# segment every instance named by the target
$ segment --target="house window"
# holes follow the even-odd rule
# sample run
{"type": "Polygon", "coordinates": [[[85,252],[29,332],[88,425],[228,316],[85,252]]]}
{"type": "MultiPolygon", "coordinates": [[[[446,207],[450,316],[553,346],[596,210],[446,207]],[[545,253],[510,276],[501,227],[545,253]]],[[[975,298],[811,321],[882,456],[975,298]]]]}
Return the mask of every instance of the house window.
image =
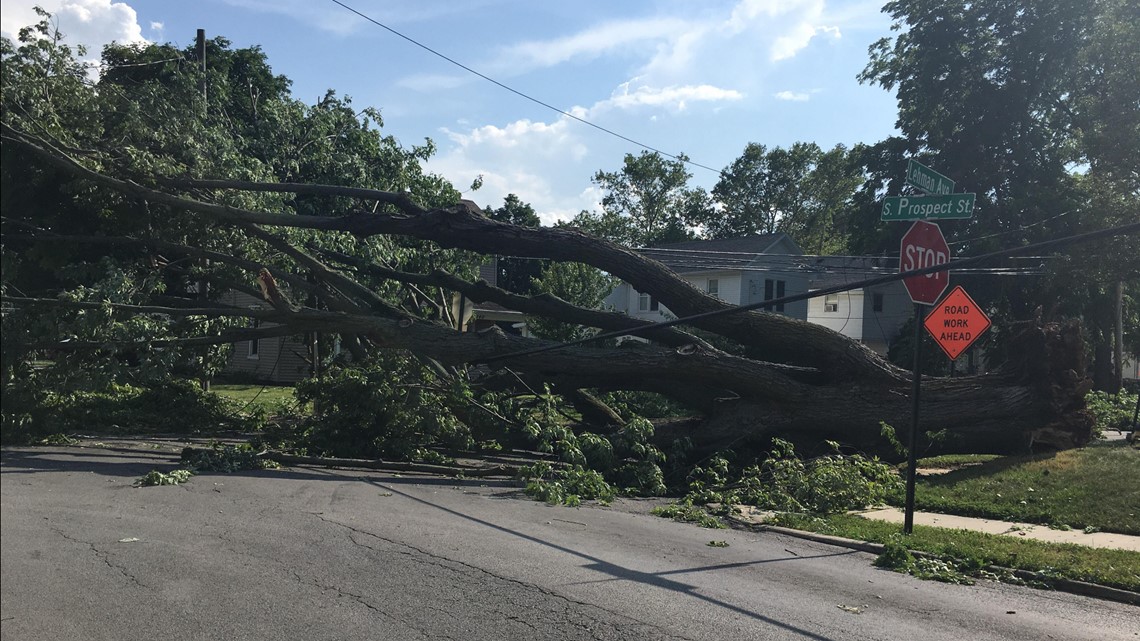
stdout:
{"type": "MultiPolygon", "coordinates": [[[[248,346],[247,359],[259,359],[260,343],[260,339],[253,339],[248,342],[248,346]]],[[[257,319],[249,319],[247,325],[248,329],[257,329],[260,325],[260,321],[257,319]]]]}
{"type": "MultiPolygon", "coordinates": [[[[786,290],[786,284],[784,280],[769,279],[765,279],[765,287],[764,300],[771,300],[775,298],[784,298],[786,290]]],[[[783,303],[779,303],[769,309],[778,312],[783,312],[785,308],[783,303]]]]}
{"type": "Polygon", "coordinates": [[[874,312],[882,312],[884,307],[884,294],[880,292],[875,292],[872,296],[872,306],[874,312]]]}
{"type": "Polygon", "coordinates": [[[711,296],[719,298],[719,279],[708,279],[707,284],[707,293],[711,296]]]}
{"type": "Polygon", "coordinates": [[[647,293],[639,293],[639,302],[638,307],[639,311],[659,311],[659,302],[647,293]]]}
{"type": "Polygon", "coordinates": [[[838,292],[834,294],[826,294],[824,300],[824,312],[833,313],[838,312],[839,297],[838,292]]]}

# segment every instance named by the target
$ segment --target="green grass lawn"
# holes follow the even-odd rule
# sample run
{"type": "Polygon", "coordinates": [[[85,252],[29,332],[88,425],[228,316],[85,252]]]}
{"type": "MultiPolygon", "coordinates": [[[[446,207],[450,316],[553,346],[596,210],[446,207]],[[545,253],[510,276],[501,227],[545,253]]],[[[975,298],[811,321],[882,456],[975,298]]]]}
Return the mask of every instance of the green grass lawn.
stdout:
{"type": "MultiPolygon", "coordinates": [[[[917,468],[938,469],[953,469],[987,462],[1002,458],[1002,455],[992,454],[950,454],[917,459],[917,468]]],[[[900,469],[906,471],[905,463],[900,465],[900,469]]]]}
{"type": "MultiPolygon", "coordinates": [[[[978,568],[990,565],[1037,572],[1140,592],[1140,553],[1120,550],[1094,548],[1070,544],[1056,544],[969,531],[915,525],[913,534],[900,539],[908,549],[926,552],[961,562],[966,566],[978,568]]],[[[866,519],[853,515],[834,515],[821,518],[795,514],[783,514],[776,520],[777,525],[871,542],[886,543],[899,535],[900,527],[896,524],[866,519]]]]}
{"type": "MultiPolygon", "coordinates": [[[[1140,451],[1121,441],[1050,454],[994,458],[978,457],[959,463],[979,463],[943,474],[920,479],[916,486],[916,507],[920,510],[1007,520],[1012,520],[1083,529],[1089,527],[1111,532],[1140,535],[1140,451]]],[[[892,498],[892,503],[902,505],[902,495],[892,498]]]]}
{"type": "Polygon", "coordinates": [[[283,404],[289,406],[296,405],[296,399],[293,394],[293,386],[262,385],[258,384],[212,384],[210,388],[212,392],[226,398],[237,402],[252,409],[260,408],[269,413],[273,413],[283,404]]]}

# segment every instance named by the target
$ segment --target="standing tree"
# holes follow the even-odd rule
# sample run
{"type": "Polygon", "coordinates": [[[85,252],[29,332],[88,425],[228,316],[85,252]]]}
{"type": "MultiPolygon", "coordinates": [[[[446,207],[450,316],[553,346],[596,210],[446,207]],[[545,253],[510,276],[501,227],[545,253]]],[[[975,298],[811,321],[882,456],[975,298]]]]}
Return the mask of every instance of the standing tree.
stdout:
{"type": "MultiPolygon", "coordinates": [[[[958,190],[978,193],[974,217],[965,223],[946,225],[951,242],[964,252],[975,254],[1136,220],[1140,197],[1140,83],[1136,69],[1140,62],[1140,7],[1128,0],[1051,0],[1029,3],[1012,0],[953,1],[897,0],[883,9],[895,19],[896,37],[883,39],[871,47],[871,60],[859,78],[897,92],[900,136],[865,150],[868,176],[857,217],[864,222],[857,248],[864,251],[892,248],[895,236],[876,224],[879,197],[887,190],[899,194],[906,156],[918,157],[958,180],[958,190]]],[[[1134,282],[1140,273],[1140,246],[1135,238],[1108,246],[1077,249],[1069,261],[1049,261],[1050,276],[1031,282],[978,284],[979,297],[992,300],[1016,318],[1026,318],[1041,306],[1046,320],[1081,316],[1088,322],[1102,371],[1112,330],[1110,297],[1117,282],[1134,282]]],[[[1127,334],[1135,335],[1140,329],[1133,320],[1127,334]]]]}
{"type": "MultiPolygon", "coordinates": [[[[531,294],[536,293],[534,281],[543,271],[544,263],[537,260],[507,256],[497,257],[497,285],[501,288],[519,294],[531,294]]],[[[484,213],[493,220],[520,226],[535,228],[541,226],[540,219],[531,205],[523,202],[513,193],[505,197],[503,205],[496,209],[486,208],[484,213]]]]}
{"type": "Polygon", "coordinates": [[[708,195],[701,189],[690,189],[687,185],[691,175],[685,167],[686,156],[682,155],[673,160],[665,159],[657,152],[643,152],[637,156],[626,154],[622,168],[612,172],[598,171],[592,181],[605,192],[602,201],[602,223],[611,229],[611,239],[636,247],[686,240],[692,237],[690,221],[709,208],[708,195]]]}
{"type": "Polygon", "coordinates": [[[841,144],[826,152],[814,143],[796,143],[788,149],[776,148],[769,150],[757,143],[749,143],[739,158],[725,168],[712,192],[720,207],[716,211],[710,210],[701,222],[708,236],[716,238],[762,233],[786,232],[802,247],[818,254],[834,253],[845,249],[846,214],[851,198],[862,179],[861,168],[851,160],[851,153],[841,144]]]}

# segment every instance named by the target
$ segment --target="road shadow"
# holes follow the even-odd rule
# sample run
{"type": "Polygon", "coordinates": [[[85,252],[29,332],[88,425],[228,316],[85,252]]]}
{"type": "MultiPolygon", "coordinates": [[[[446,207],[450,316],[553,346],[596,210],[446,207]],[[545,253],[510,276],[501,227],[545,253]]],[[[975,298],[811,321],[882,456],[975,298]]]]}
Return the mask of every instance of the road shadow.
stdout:
{"type": "Polygon", "coordinates": [[[140,476],[158,467],[177,467],[178,456],[165,452],[133,452],[129,460],[122,453],[108,452],[92,449],[53,447],[36,448],[4,449],[0,454],[0,474],[7,475],[37,474],[47,472],[74,472],[93,473],[114,477],[140,476]]]}
{"type": "MultiPolygon", "coordinates": [[[[0,474],[18,475],[51,472],[86,472],[112,477],[139,477],[155,469],[168,472],[181,466],[180,453],[166,450],[147,450],[111,446],[89,447],[59,446],[38,446],[34,447],[5,448],[0,451],[0,474]]],[[[208,477],[246,476],[260,478],[321,481],[341,481],[350,480],[371,481],[382,480],[386,483],[454,487],[487,487],[508,490],[507,495],[518,491],[519,484],[511,480],[448,478],[435,475],[412,473],[396,475],[392,472],[298,465],[275,469],[252,469],[229,472],[201,471],[195,476],[208,477]]]]}
{"type": "Polygon", "coordinates": [[[722,564],[662,572],[645,572],[615,564],[593,555],[576,550],[475,517],[412,495],[376,479],[370,479],[369,483],[410,500],[503,533],[577,557],[589,563],[582,566],[609,576],[602,581],[626,580],[639,583],[687,595],[693,598],[816,641],[836,641],[830,637],[825,636],[698,592],[696,586],[666,577],[670,575],[712,571],[729,568],[824,557],[842,556],[854,554],[853,550],[814,556],[793,556],[730,564],[722,564]]]}

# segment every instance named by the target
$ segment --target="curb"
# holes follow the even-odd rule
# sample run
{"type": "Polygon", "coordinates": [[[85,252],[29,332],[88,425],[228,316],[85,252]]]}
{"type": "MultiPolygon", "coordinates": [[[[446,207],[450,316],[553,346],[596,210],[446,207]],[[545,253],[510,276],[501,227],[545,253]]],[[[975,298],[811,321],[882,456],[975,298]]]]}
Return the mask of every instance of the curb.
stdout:
{"type": "MultiPolygon", "coordinates": [[[[1140,593],[1113,587],[1061,578],[1050,577],[1031,571],[993,566],[987,566],[986,570],[997,573],[1009,573],[1020,579],[1043,583],[1055,590],[1132,605],[1140,605],[1140,593]]],[[[882,544],[857,540],[776,526],[751,522],[729,517],[730,522],[758,532],[771,532],[820,543],[881,555],[885,548],[882,544]]],[[[912,550],[912,554],[919,557],[940,558],[936,555],[912,550]]]]}

